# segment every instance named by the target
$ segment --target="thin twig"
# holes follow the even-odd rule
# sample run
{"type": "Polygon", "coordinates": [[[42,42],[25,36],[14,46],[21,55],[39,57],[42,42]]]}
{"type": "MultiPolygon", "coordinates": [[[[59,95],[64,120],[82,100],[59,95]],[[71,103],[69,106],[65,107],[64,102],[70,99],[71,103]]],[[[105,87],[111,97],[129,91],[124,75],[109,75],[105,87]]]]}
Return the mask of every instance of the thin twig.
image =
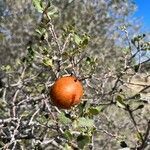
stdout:
{"type": "Polygon", "coordinates": [[[144,138],[140,147],[138,147],[138,150],[144,150],[147,145],[147,142],[150,131],[150,119],[147,124],[147,127],[144,138]]]}

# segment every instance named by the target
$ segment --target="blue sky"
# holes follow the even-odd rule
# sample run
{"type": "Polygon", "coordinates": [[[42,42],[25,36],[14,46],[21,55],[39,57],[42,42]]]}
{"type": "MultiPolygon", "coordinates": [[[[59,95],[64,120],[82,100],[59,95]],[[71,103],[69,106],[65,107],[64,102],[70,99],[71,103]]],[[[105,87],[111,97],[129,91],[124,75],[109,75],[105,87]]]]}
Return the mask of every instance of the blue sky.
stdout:
{"type": "Polygon", "coordinates": [[[150,33],[150,0],[135,0],[135,2],[137,6],[137,11],[135,12],[135,16],[138,17],[140,17],[143,23],[142,30],[145,31],[149,31],[150,33]]]}

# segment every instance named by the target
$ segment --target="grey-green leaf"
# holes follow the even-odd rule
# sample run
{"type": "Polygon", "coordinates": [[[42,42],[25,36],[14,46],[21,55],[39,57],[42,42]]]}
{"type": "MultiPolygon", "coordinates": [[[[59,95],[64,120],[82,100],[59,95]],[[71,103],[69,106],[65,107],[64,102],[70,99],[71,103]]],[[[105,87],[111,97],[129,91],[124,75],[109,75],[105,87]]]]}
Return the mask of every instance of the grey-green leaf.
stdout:
{"type": "Polygon", "coordinates": [[[33,0],[33,4],[37,10],[38,12],[42,13],[43,11],[43,9],[41,5],[41,0],[33,0]]]}
{"type": "Polygon", "coordinates": [[[125,109],[126,107],[126,105],[124,101],[123,100],[123,96],[121,95],[117,95],[116,100],[117,105],[121,108],[125,109]]]}
{"type": "Polygon", "coordinates": [[[66,117],[64,113],[60,113],[58,117],[60,122],[64,124],[68,124],[72,122],[69,118],[66,117]]]}
{"type": "Polygon", "coordinates": [[[82,117],[78,119],[78,126],[83,127],[93,127],[94,126],[94,122],[93,119],[91,119],[82,117]]]}

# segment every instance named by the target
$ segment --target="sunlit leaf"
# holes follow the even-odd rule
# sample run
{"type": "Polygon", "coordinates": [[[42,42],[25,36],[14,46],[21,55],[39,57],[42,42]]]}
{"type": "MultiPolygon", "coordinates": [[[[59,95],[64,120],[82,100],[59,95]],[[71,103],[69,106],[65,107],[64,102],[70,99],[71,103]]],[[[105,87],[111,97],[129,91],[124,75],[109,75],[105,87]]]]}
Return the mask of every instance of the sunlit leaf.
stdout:
{"type": "Polygon", "coordinates": [[[53,4],[49,9],[47,14],[49,15],[47,16],[51,16],[49,17],[56,15],[58,12],[57,6],[56,8],[53,4]]]}
{"type": "Polygon", "coordinates": [[[33,4],[37,10],[38,12],[42,13],[43,11],[43,9],[41,5],[41,0],[33,0],[33,4]]]}
{"type": "Polygon", "coordinates": [[[121,108],[125,109],[126,107],[126,105],[123,100],[123,96],[121,95],[117,95],[116,99],[117,105],[121,108]]]}
{"type": "Polygon", "coordinates": [[[63,149],[64,150],[72,150],[72,147],[70,146],[66,143],[63,149]]]}
{"type": "Polygon", "coordinates": [[[142,137],[143,139],[142,134],[141,131],[140,133],[139,131],[136,135],[137,139],[141,141],[142,141],[142,137]]]}
{"type": "Polygon", "coordinates": [[[52,59],[45,57],[43,60],[43,64],[46,66],[53,66],[52,59]]]}
{"type": "Polygon", "coordinates": [[[75,34],[74,37],[75,43],[78,45],[80,45],[82,41],[82,40],[79,36],[75,34]]]}
{"type": "Polygon", "coordinates": [[[82,117],[77,120],[78,124],[78,126],[83,127],[93,127],[94,125],[94,120],[92,119],[82,117]]]}

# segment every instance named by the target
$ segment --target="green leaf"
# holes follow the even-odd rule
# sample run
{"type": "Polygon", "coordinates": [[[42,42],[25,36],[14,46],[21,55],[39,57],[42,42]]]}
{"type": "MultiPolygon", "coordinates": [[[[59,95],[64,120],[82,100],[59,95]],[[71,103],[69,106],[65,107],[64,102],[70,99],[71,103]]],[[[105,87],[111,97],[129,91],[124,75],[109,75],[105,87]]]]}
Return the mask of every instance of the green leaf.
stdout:
{"type": "Polygon", "coordinates": [[[71,140],[73,137],[69,130],[67,130],[64,132],[64,136],[67,140],[71,140]]]}
{"type": "Polygon", "coordinates": [[[121,141],[120,144],[121,147],[124,148],[128,147],[128,146],[125,141],[121,141]]]}
{"type": "Polygon", "coordinates": [[[4,111],[6,107],[6,103],[4,103],[4,102],[1,98],[0,100],[0,111],[4,111]]]}
{"type": "Polygon", "coordinates": [[[21,115],[22,117],[26,117],[30,116],[32,112],[30,112],[26,110],[27,111],[23,111],[21,115]]]}
{"type": "Polygon", "coordinates": [[[121,95],[117,95],[116,99],[117,103],[117,105],[121,108],[125,109],[126,107],[126,105],[123,100],[123,96],[121,95]]]}
{"type": "Polygon", "coordinates": [[[27,49],[29,54],[33,56],[34,54],[34,52],[31,46],[30,45],[27,49]]]}
{"type": "Polygon", "coordinates": [[[5,37],[4,34],[0,32],[0,38],[1,42],[5,37]]]}
{"type": "Polygon", "coordinates": [[[80,45],[82,41],[80,37],[78,35],[74,34],[74,39],[76,44],[79,45],[80,45]]]}
{"type": "Polygon", "coordinates": [[[72,150],[72,148],[69,144],[65,143],[64,147],[63,145],[63,150],[72,150]]]}
{"type": "Polygon", "coordinates": [[[70,146],[66,143],[64,146],[63,150],[72,150],[72,147],[70,146]]]}
{"type": "Polygon", "coordinates": [[[4,147],[5,145],[1,140],[0,143],[0,147],[4,147]]]}
{"type": "Polygon", "coordinates": [[[86,146],[84,145],[87,145],[90,141],[90,137],[86,135],[82,135],[82,134],[78,136],[77,139],[77,143],[79,148],[82,149],[86,146]]]}
{"type": "Polygon", "coordinates": [[[52,59],[45,57],[43,60],[43,64],[46,66],[53,66],[52,59]]]}
{"type": "Polygon", "coordinates": [[[91,63],[91,59],[92,58],[88,57],[86,59],[87,64],[90,64],[91,63]]]}
{"type": "Polygon", "coordinates": [[[42,13],[44,9],[42,8],[41,4],[41,0],[33,0],[33,4],[37,10],[38,12],[42,13]]]}
{"type": "Polygon", "coordinates": [[[52,5],[51,6],[49,9],[47,14],[49,15],[47,16],[51,16],[50,17],[55,15],[58,14],[58,8],[56,6],[52,5]]]}
{"type": "Polygon", "coordinates": [[[98,110],[94,108],[90,108],[89,111],[90,114],[94,115],[98,115],[99,113],[99,111],[98,110]]]}
{"type": "Polygon", "coordinates": [[[35,30],[36,32],[37,33],[42,36],[44,33],[45,35],[46,29],[40,27],[35,30]]]}
{"type": "Polygon", "coordinates": [[[69,0],[68,3],[71,3],[75,0],[69,0]]]}
{"type": "Polygon", "coordinates": [[[28,60],[26,61],[31,63],[33,61],[35,54],[35,53],[31,46],[27,47],[28,52],[26,60],[28,60]]]}
{"type": "Polygon", "coordinates": [[[82,46],[86,46],[88,44],[89,40],[88,38],[84,38],[82,42],[82,46]]]}
{"type": "Polygon", "coordinates": [[[126,30],[126,26],[124,25],[120,26],[119,25],[119,29],[122,31],[125,31],[126,30]]]}
{"type": "Polygon", "coordinates": [[[8,72],[12,70],[12,67],[9,65],[5,65],[7,66],[3,66],[0,68],[4,71],[8,72]]]}
{"type": "Polygon", "coordinates": [[[85,34],[82,39],[82,41],[80,45],[84,48],[85,47],[88,45],[90,37],[89,36],[85,34]]]}
{"type": "Polygon", "coordinates": [[[90,107],[88,110],[88,114],[94,116],[94,115],[98,115],[103,109],[103,106],[98,106],[96,107],[90,107]]]}
{"type": "Polygon", "coordinates": [[[68,124],[72,122],[71,119],[67,118],[64,113],[60,113],[58,117],[59,121],[64,124],[68,124]]]}
{"type": "Polygon", "coordinates": [[[94,125],[94,120],[92,119],[81,117],[78,119],[78,124],[77,122],[78,126],[83,127],[93,127],[94,125]]]}
{"type": "Polygon", "coordinates": [[[143,137],[141,132],[137,132],[136,136],[138,139],[138,140],[142,141],[143,137]]]}
{"type": "Polygon", "coordinates": [[[127,48],[123,48],[122,51],[126,53],[129,52],[130,52],[130,51],[129,47],[125,47],[127,48]]]}

